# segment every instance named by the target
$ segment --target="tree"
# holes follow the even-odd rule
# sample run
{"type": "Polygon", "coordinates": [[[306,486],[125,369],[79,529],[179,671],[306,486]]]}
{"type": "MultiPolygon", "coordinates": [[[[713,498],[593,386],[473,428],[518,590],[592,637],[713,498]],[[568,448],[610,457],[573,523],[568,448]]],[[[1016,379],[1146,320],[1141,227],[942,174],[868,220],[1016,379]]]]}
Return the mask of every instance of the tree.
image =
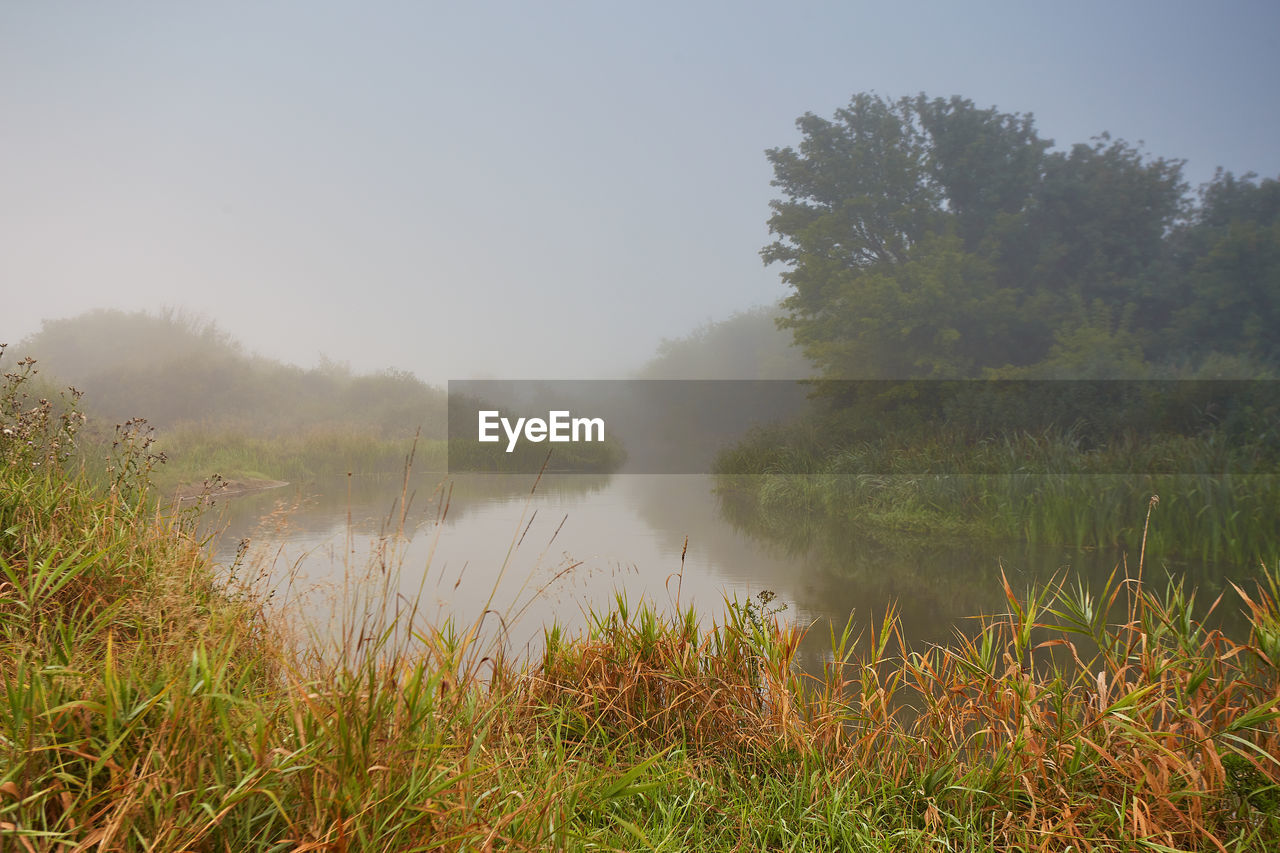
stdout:
{"type": "Polygon", "coordinates": [[[1258,182],[1252,173],[1240,178],[1220,170],[1214,180],[1201,189],[1199,206],[1183,229],[1173,236],[1171,252],[1181,285],[1177,304],[1170,309],[1172,332],[1165,344],[1168,354],[1204,358],[1212,354],[1240,356],[1262,363],[1280,363],[1280,181],[1269,179],[1258,182]]]}
{"type": "Polygon", "coordinates": [[[1043,174],[1027,217],[1028,226],[1021,239],[1033,263],[1029,269],[1018,265],[1014,271],[1035,287],[1048,290],[1055,296],[1052,307],[1055,323],[1078,321],[1080,305],[1092,307],[1099,302],[1117,314],[1128,313],[1150,330],[1164,329],[1168,319],[1163,307],[1171,290],[1170,271],[1165,265],[1165,236],[1187,213],[1181,161],[1145,158],[1139,150],[1104,133],[1090,145],[1076,144],[1067,152],[1052,152],[1046,157],[1043,174]]]}
{"type": "Polygon", "coordinates": [[[1135,320],[1166,298],[1159,273],[1164,237],[1184,212],[1180,162],[1148,158],[1126,143],[1105,137],[1058,153],[1036,133],[1032,116],[978,108],[968,99],[885,98],[860,93],[830,121],[808,113],[796,122],[803,136],[799,146],[767,151],[782,198],[773,202],[769,228],[777,238],[761,252],[765,262],[785,265],[782,278],[791,288],[782,325],[792,329],[798,343],[827,377],[969,377],[997,369],[1033,365],[1048,357],[1058,329],[1069,320],[1079,325],[1082,307],[1135,320]]]}

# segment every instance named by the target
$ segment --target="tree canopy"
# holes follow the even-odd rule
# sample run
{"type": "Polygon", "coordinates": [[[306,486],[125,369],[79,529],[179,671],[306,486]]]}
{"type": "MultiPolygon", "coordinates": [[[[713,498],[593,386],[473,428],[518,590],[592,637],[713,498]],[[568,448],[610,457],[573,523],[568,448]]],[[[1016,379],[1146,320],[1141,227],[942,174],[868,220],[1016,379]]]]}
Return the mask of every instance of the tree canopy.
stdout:
{"type": "Polygon", "coordinates": [[[769,227],[776,239],[761,251],[766,263],[778,263],[790,291],[781,323],[827,378],[957,378],[1024,375],[1093,377],[1144,374],[1156,367],[1191,367],[1225,355],[1240,365],[1275,365],[1280,359],[1280,182],[1221,172],[1193,198],[1182,176],[1183,162],[1153,156],[1108,134],[1060,150],[1037,134],[1032,116],[977,107],[970,99],[857,95],[829,120],[809,113],[799,118],[800,144],[767,151],[782,198],[773,201],[769,227]]]}

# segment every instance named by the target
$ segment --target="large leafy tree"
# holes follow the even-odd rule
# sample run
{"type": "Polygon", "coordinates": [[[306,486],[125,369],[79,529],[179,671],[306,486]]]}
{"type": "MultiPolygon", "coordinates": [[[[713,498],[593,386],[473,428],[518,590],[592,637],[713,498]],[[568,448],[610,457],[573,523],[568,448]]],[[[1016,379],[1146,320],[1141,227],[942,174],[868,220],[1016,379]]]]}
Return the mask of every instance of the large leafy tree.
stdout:
{"type": "MultiPolygon", "coordinates": [[[[1038,136],[1031,116],[978,108],[968,99],[888,98],[861,93],[829,120],[808,113],[796,122],[803,137],[798,146],[767,151],[782,198],[774,202],[769,227],[777,239],[763,250],[764,261],[785,266],[782,276],[791,289],[783,322],[826,377],[965,377],[1037,364],[1049,356],[1057,333],[1105,315],[1133,328],[1171,300],[1162,290],[1163,238],[1184,213],[1180,162],[1149,158],[1125,143],[1104,138],[1060,152],[1038,136]]],[[[1089,329],[1089,334],[1131,334],[1131,328],[1089,329]]]]}
{"type": "Polygon", "coordinates": [[[1166,359],[1202,358],[1211,353],[1240,356],[1260,365],[1280,363],[1280,181],[1272,179],[1259,180],[1252,174],[1239,178],[1227,172],[1221,172],[1200,191],[1200,203],[1190,219],[1171,239],[1173,262],[1178,282],[1177,301],[1169,310],[1172,328],[1166,344],[1166,359]]]}

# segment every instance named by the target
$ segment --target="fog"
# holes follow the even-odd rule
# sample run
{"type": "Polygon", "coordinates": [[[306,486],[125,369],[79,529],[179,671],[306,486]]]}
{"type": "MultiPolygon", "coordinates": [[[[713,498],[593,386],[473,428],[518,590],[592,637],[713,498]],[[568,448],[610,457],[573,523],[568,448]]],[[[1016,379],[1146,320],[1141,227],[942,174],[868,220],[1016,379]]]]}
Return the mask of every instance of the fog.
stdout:
{"type": "Polygon", "coordinates": [[[583,378],[632,375],[668,341],[786,294],[776,271],[760,264],[773,188],[764,149],[796,142],[795,118],[807,111],[828,115],[857,91],[966,97],[1007,110],[1034,112],[1042,135],[1068,144],[1107,130],[1162,156],[1186,158],[1191,184],[1209,179],[1215,167],[1280,174],[1280,117],[1267,107],[1280,65],[1273,43],[1280,13],[1271,3],[1239,3],[1219,8],[1171,3],[986,5],[982,15],[948,4],[629,4],[225,3],[221,4],[4,4],[0,14],[0,276],[5,285],[0,340],[15,344],[50,320],[101,308],[157,310],[169,306],[213,321],[253,352],[309,368],[325,359],[363,371],[396,367],[437,383],[453,378],[583,378]]]}

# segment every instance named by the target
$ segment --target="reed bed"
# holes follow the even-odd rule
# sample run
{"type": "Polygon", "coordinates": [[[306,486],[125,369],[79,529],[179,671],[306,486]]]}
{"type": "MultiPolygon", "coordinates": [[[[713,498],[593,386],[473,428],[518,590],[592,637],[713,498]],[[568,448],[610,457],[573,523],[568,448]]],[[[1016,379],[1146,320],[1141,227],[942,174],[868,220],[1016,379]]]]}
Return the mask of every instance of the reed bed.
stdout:
{"type": "Polygon", "coordinates": [[[722,455],[718,464],[722,491],[762,530],[789,528],[797,517],[836,518],[868,531],[935,536],[939,533],[1080,547],[1112,547],[1135,550],[1141,542],[1146,501],[1153,493],[1161,497],[1159,520],[1148,545],[1153,554],[1249,567],[1280,557],[1280,479],[1271,460],[1250,458],[1241,450],[1230,452],[1213,437],[1156,437],[1144,442],[1130,437],[1105,447],[1086,449],[1070,433],[1022,433],[970,446],[940,441],[875,440],[828,452],[801,438],[790,446],[743,445],[722,455]]]}
{"type": "Polygon", "coordinates": [[[161,514],[134,491],[93,489],[10,442],[0,472],[0,848],[7,850],[243,851],[574,850],[1264,850],[1280,845],[1280,575],[1269,565],[1256,589],[1233,589],[1209,608],[1242,607],[1249,614],[1249,636],[1230,638],[1199,620],[1192,592],[1153,593],[1143,584],[1141,547],[1134,578],[1118,574],[1099,591],[1060,581],[1019,593],[1004,582],[1004,612],[987,615],[970,638],[922,650],[908,647],[892,610],[871,626],[830,629],[830,655],[821,673],[803,675],[794,664],[805,627],[786,623],[769,596],[727,601],[718,619],[684,608],[618,599],[593,611],[580,633],[547,626],[541,652],[516,658],[477,621],[425,623],[411,601],[377,591],[398,589],[395,531],[371,567],[370,600],[351,610],[333,648],[299,642],[288,609],[211,563],[195,534],[196,513],[161,514]]]}

